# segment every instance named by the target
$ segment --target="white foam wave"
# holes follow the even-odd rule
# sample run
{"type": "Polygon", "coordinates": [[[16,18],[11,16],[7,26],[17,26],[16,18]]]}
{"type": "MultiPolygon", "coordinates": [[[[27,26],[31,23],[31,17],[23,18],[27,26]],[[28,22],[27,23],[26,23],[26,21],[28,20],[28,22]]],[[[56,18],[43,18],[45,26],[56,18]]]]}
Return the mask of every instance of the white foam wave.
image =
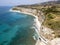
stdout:
{"type": "Polygon", "coordinates": [[[36,40],[36,42],[39,38],[39,33],[41,25],[41,22],[39,21],[37,16],[35,16],[34,22],[33,26],[35,27],[31,27],[35,29],[36,33],[36,34],[37,35],[33,36],[34,40],[36,40]]]}

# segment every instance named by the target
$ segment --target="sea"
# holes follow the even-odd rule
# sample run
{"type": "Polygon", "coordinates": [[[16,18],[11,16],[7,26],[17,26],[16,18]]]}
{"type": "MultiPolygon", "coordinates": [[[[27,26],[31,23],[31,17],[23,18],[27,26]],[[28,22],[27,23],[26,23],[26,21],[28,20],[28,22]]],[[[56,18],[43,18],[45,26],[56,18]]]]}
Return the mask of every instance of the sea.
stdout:
{"type": "Polygon", "coordinates": [[[34,27],[38,27],[36,26],[35,25],[36,22],[33,20],[36,18],[30,15],[16,12],[8,11],[13,7],[9,6],[0,6],[0,45],[35,45],[36,43],[37,38],[38,40],[38,36],[36,32],[34,27]]]}

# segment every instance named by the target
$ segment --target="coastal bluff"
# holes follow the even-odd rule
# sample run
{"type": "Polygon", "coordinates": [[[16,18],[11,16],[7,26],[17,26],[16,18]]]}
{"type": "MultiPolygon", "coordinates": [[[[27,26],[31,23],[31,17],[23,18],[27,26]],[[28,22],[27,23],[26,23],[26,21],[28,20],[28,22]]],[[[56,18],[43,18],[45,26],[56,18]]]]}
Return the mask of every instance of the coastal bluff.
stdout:
{"type": "Polygon", "coordinates": [[[55,35],[53,33],[55,32],[53,30],[49,28],[44,26],[43,23],[45,21],[45,17],[43,12],[41,10],[33,8],[29,8],[19,7],[12,7],[14,8],[10,9],[10,11],[22,13],[31,15],[37,17],[39,22],[40,22],[39,26],[40,24],[40,28],[37,33],[39,35],[38,39],[36,43],[36,45],[56,45],[60,44],[59,41],[60,43],[60,38],[55,38],[55,35]]]}

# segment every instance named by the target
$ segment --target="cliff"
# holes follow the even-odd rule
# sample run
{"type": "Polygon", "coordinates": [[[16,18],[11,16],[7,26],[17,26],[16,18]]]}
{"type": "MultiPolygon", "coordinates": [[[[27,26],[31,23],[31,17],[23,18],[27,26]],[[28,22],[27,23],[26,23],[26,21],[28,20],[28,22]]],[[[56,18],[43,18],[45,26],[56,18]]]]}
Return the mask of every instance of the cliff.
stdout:
{"type": "Polygon", "coordinates": [[[38,17],[38,20],[39,20],[40,24],[41,25],[40,30],[38,30],[37,34],[39,35],[36,45],[58,45],[58,44],[55,44],[55,42],[58,43],[60,42],[60,38],[57,38],[56,40],[54,32],[51,28],[49,28],[43,25],[43,22],[45,21],[45,16],[44,13],[40,9],[36,9],[36,8],[24,8],[24,7],[14,7],[12,8],[12,11],[19,12],[21,13],[29,14],[29,15],[36,16],[38,17]],[[54,42],[54,41],[56,41],[54,42]],[[53,42],[53,43],[52,42],[53,42]],[[54,44],[53,44],[54,43],[54,44]]]}

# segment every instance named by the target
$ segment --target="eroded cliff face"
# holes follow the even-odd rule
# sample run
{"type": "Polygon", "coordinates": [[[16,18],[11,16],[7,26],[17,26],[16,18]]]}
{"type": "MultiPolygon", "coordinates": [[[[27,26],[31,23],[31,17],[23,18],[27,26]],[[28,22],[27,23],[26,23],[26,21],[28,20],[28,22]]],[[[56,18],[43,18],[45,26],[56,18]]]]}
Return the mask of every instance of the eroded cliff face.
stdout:
{"type": "MultiPolygon", "coordinates": [[[[55,41],[54,43],[54,38],[55,40],[54,36],[55,38],[54,31],[53,30],[47,27],[46,28],[43,24],[42,26],[43,21],[44,23],[45,17],[43,13],[43,12],[40,11],[40,10],[28,8],[19,7],[15,7],[11,9],[14,11],[15,11],[27,14],[32,14],[33,16],[37,16],[41,26],[40,28],[41,29],[37,31],[39,32],[37,32],[39,36],[39,37],[37,41],[36,45],[57,45],[59,44],[55,44],[56,40],[55,41]],[[53,41],[54,44],[52,44],[53,41]]],[[[58,43],[60,41],[59,39],[58,43]]]]}

